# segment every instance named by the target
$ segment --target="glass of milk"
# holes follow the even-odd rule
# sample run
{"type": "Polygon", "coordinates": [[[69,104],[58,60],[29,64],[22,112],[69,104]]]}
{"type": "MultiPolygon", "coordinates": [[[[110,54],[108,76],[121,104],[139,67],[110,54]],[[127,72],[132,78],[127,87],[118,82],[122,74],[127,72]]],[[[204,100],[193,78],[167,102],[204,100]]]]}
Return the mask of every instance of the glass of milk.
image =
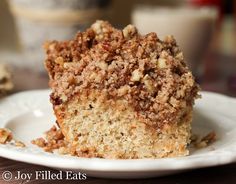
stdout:
{"type": "Polygon", "coordinates": [[[148,7],[138,6],[133,9],[132,15],[132,22],[139,30],[141,34],[146,34],[150,32],[156,32],[158,37],[162,39],[167,35],[173,35],[177,41],[180,47],[183,51],[184,56],[190,68],[195,75],[198,73],[200,62],[208,47],[214,28],[218,13],[216,9],[208,7],[204,7],[200,8],[184,6],[185,7],[176,7],[172,8],[164,7],[148,7]]]}

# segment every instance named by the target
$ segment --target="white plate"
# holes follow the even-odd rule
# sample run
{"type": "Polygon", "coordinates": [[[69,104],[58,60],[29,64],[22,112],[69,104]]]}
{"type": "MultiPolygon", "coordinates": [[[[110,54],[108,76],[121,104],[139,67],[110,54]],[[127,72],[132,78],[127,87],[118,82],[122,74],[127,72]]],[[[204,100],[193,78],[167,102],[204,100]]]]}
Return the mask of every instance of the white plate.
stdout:
{"type": "Polygon", "coordinates": [[[220,165],[230,163],[236,161],[236,99],[218,94],[206,92],[202,92],[202,99],[197,100],[194,113],[193,132],[203,135],[213,130],[216,132],[218,138],[216,142],[204,149],[192,150],[190,156],[185,157],[161,159],[145,159],[123,160],[117,160],[93,158],[80,158],[69,156],[63,156],[44,152],[29,142],[33,139],[42,136],[43,133],[51,127],[55,119],[53,115],[51,104],[49,102],[49,90],[40,90],[38,91],[31,91],[19,93],[0,100],[0,127],[6,127],[12,130],[15,137],[27,144],[27,148],[19,148],[9,145],[0,145],[0,156],[14,160],[56,168],[60,170],[69,170],[85,172],[89,176],[113,178],[139,178],[159,176],[183,171],[189,169],[220,165]]]}

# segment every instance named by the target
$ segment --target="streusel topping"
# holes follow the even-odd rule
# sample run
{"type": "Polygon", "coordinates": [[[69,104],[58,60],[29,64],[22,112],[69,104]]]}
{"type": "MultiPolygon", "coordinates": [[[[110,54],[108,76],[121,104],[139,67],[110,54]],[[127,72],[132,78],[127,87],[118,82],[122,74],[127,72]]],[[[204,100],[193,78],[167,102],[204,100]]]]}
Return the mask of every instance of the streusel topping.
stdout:
{"type": "Polygon", "coordinates": [[[133,108],[140,120],[152,126],[162,127],[163,125],[178,122],[181,117],[185,115],[184,109],[187,107],[191,108],[197,95],[199,88],[195,81],[184,60],[183,55],[178,46],[173,36],[167,36],[163,41],[158,38],[155,32],[142,36],[133,25],[129,25],[122,30],[115,29],[108,22],[102,21],[97,21],[88,29],[84,32],[79,32],[73,40],[61,42],[55,41],[49,42],[44,45],[47,53],[47,57],[45,64],[50,76],[50,85],[52,89],[51,100],[54,105],[59,107],[65,104],[76,95],[78,96],[85,91],[93,92],[93,90],[100,90],[101,94],[105,94],[107,98],[112,100],[123,99],[127,100],[130,106],[133,108]]]}

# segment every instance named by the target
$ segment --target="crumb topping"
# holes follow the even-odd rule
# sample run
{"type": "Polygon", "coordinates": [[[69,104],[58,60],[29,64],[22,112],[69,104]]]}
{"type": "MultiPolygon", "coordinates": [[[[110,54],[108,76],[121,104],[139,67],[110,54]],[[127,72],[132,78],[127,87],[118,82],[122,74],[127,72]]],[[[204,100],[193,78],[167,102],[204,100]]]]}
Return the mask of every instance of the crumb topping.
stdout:
{"type": "Polygon", "coordinates": [[[198,97],[198,92],[199,88],[195,81],[184,60],[183,55],[178,46],[173,36],[167,36],[162,42],[154,32],[143,36],[138,34],[137,30],[133,25],[129,25],[122,30],[115,29],[108,22],[102,21],[96,21],[93,25],[84,32],[79,32],[73,40],[61,42],[55,41],[45,43],[45,49],[47,54],[47,58],[45,64],[49,74],[50,80],[49,84],[52,89],[51,101],[55,107],[61,107],[68,102],[76,95],[78,96],[85,91],[92,92],[94,90],[98,90],[110,100],[116,100],[121,98],[127,100],[130,106],[137,112],[137,116],[140,120],[152,126],[162,127],[163,125],[175,122],[184,115],[186,107],[193,107],[194,99],[198,97]]]}

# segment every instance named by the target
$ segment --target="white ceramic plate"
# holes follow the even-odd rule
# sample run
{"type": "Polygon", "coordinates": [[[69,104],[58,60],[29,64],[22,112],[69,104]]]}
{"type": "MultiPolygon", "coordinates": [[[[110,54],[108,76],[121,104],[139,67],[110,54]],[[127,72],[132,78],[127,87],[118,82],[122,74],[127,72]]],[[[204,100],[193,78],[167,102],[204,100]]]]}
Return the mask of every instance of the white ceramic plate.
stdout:
{"type": "Polygon", "coordinates": [[[80,158],[69,156],[63,156],[44,152],[29,142],[33,139],[42,136],[43,133],[50,128],[55,120],[49,100],[49,90],[40,90],[38,91],[31,91],[19,93],[0,100],[0,127],[6,127],[12,130],[15,137],[27,144],[27,148],[19,148],[9,145],[0,145],[0,156],[19,161],[46,166],[62,170],[69,170],[85,172],[89,176],[113,178],[139,178],[159,176],[180,172],[185,170],[225,164],[236,161],[236,99],[214,93],[202,92],[202,99],[197,100],[194,113],[193,132],[200,135],[204,135],[212,130],[216,132],[218,138],[216,142],[204,149],[192,150],[190,156],[185,157],[161,159],[145,159],[123,160],[116,160],[92,158],[80,158]]]}

